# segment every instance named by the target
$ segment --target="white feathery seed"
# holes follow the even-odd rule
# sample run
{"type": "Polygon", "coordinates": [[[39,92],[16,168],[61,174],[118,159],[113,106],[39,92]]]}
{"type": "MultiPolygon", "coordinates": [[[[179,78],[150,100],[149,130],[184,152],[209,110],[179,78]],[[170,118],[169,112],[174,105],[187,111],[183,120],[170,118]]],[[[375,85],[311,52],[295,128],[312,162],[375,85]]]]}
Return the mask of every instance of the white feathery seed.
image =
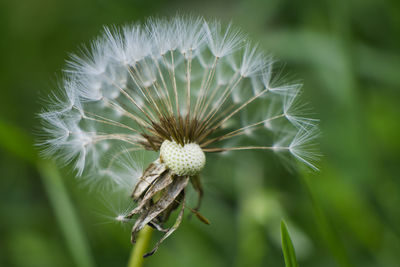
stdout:
{"type": "Polygon", "coordinates": [[[240,31],[232,29],[232,24],[229,24],[224,30],[219,21],[215,21],[211,23],[204,22],[204,28],[208,43],[209,48],[213,55],[219,58],[226,56],[232,53],[240,47],[240,43],[244,40],[244,36],[240,31]]]}
{"type": "Polygon", "coordinates": [[[296,135],[293,139],[289,146],[289,150],[293,156],[313,169],[318,170],[316,163],[321,156],[318,151],[315,145],[314,140],[318,137],[319,133],[318,129],[314,127],[312,130],[302,130],[298,131],[296,135]]]}
{"type": "Polygon", "coordinates": [[[266,64],[268,64],[268,60],[266,60],[263,54],[257,51],[257,45],[253,46],[248,42],[245,47],[244,49],[242,63],[241,61],[240,73],[243,77],[247,77],[257,75],[266,67],[266,64]]]}

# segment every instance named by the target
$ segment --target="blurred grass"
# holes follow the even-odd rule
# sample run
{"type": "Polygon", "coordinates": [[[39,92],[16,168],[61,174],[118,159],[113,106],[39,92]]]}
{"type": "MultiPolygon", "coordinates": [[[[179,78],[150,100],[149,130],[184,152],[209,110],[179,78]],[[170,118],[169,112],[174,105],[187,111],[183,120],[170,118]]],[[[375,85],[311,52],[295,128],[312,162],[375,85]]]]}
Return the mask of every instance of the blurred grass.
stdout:
{"type": "MultiPolygon", "coordinates": [[[[76,213],[67,193],[60,174],[56,166],[51,162],[39,158],[33,148],[33,143],[30,137],[26,135],[19,129],[15,126],[0,119],[0,146],[21,159],[26,161],[34,167],[36,167],[40,175],[44,187],[58,222],[59,226],[63,232],[64,237],[71,254],[74,259],[75,265],[81,267],[92,267],[94,264],[89,248],[76,213]]],[[[31,265],[27,261],[26,266],[31,265]]]]}
{"type": "Polygon", "coordinates": [[[280,221],[283,217],[288,224],[300,266],[398,266],[400,246],[400,214],[397,207],[400,202],[400,183],[398,172],[400,153],[400,75],[400,3],[396,0],[353,0],[349,1],[309,0],[168,1],[40,0],[5,1],[0,2],[0,156],[0,213],[1,219],[0,266],[89,266],[93,265],[88,246],[97,266],[125,266],[130,252],[129,232],[118,225],[105,224],[92,212],[100,209],[103,192],[90,193],[78,186],[70,173],[62,170],[62,178],[56,167],[39,159],[32,145],[33,133],[40,126],[34,114],[40,110],[44,98],[54,87],[68,53],[75,51],[82,42],[88,42],[100,32],[102,25],[117,24],[140,20],[149,15],[172,14],[181,10],[234,22],[276,57],[290,74],[287,78],[304,82],[304,98],[310,101],[315,113],[321,120],[321,149],[324,155],[320,173],[312,174],[306,172],[297,177],[283,169],[277,160],[264,153],[234,153],[229,157],[211,157],[203,177],[206,193],[202,213],[212,221],[210,227],[186,218],[178,231],[162,245],[156,255],[145,260],[145,266],[284,266],[280,242],[280,221]]]}

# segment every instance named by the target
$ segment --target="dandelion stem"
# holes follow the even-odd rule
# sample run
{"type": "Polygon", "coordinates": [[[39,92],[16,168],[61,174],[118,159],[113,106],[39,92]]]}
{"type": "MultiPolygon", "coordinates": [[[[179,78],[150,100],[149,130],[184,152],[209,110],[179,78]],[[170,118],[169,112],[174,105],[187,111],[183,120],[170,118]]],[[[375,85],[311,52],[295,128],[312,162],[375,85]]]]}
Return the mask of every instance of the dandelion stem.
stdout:
{"type": "Polygon", "coordinates": [[[153,230],[154,229],[149,226],[145,226],[139,233],[139,235],[136,243],[134,246],[128,263],[128,267],[141,267],[143,264],[144,259],[143,256],[147,252],[147,248],[150,242],[153,230]]]}

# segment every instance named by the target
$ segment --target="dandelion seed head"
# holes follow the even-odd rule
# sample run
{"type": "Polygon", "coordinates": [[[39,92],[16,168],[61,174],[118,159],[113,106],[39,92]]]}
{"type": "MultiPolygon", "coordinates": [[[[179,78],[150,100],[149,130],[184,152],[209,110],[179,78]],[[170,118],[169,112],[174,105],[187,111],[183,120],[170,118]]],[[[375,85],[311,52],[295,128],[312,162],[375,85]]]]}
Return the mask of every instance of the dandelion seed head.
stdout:
{"type": "MultiPolygon", "coordinates": [[[[151,18],[142,26],[138,24],[127,25],[122,27],[113,26],[104,28],[103,35],[99,37],[88,47],[82,47],[80,55],[72,55],[65,71],[65,78],[60,87],[60,93],[51,97],[51,103],[41,115],[48,138],[41,143],[45,146],[45,155],[54,156],[65,162],[74,162],[79,175],[95,166],[101,170],[107,168],[108,153],[121,153],[109,148],[119,144],[158,151],[166,139],[181,145],[193,143],[210,145],[243,134],[247,136],[263,129],[272,133],[280,130],[275,122],[282,113],[289,124],[300,131],[308,131],[317,125],[317,120],[308,117],[299,99],[300,84],[279,84],[274,76],[273,59],[264,55],[257,45],[253,45],[245,38],[244,34],[230,24],[225,27],[218,21],[205,21],[202,17],[186,16],[176,16],[172,18],[151,18]],[[267,118],[259,122],[249,118],[238,124],[236,118],[260,99],[274,99],[274,103],[257,104],[275,108],[266,112],[267,118]],[[207,144],[208,136],[222,129],[234,132],[207,144]],[[241,129],[237,133],[234,127],[241,129]]],[[[260,117],[260,112],[247,112],[256,118],[260,117]]],[[[293,153],[294,157],[298,158],[299,153],[293,153]]]]}
{"type": "Polygon", "coordinates": [[[143,24],[105,27],[101,35],[89,46],[82,48],[79,54],[70,55],[58,93],[53,94],[46,109],[42,111],[43,131],[39,143],[43,148],[43,154],[57,159],[63,164],[72,164],[78,176],[84,177],[88,184],[100,184],[112,189],[129,191],[134,188],[132,196],[138,203],[136,208],[125,214],[117,214],[114,219],[121,222],[128,221],[134,215],[147,213],[135,222],[132,236],[147,224],[162,230],[156,218],[169,218],[167,207],[173,204],[184,207],[185,189],[190,180],[196,191],[201,192],[201,183],[197,180],[206,163],[206,156],[210,153],[219,153],[229,156],[242,150],[259,150],[272,151],[299,161],[315,170],[319,156],[314,146],[317,133],[318,120],[309,117],[310,112],[300,99],[301,84],[284,82],[280,79],[281,73],[274,68],[274,60],[249,41],[245,35],[230,24],[224,26],[218,21],[207,21],[200,17],[179,15],[171,18],[150,18],[143,24]],[[139,151],[151,151],[156,159],[146,168],[142,167],[135,155],[139,151]],[[171,192],[160,196],[165,207],[155,207],[152,198],[161,192],[171,192]]]}

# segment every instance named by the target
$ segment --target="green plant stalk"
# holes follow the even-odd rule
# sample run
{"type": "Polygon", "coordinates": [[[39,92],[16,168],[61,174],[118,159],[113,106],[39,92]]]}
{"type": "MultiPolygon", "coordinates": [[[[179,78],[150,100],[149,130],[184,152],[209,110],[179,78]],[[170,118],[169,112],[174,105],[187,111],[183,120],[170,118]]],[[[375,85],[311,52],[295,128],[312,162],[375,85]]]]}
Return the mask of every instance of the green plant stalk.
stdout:
{"type": "Polygon", "coordinates": [[[128,264],[128,267],[141,267],[143,264],[144,259],[143,256],[147,251],[148,246],[150,242],[153,230],[154,229],[146,225],[139,233],[139,235],[137,241],[132,250],[128,264]]]}

